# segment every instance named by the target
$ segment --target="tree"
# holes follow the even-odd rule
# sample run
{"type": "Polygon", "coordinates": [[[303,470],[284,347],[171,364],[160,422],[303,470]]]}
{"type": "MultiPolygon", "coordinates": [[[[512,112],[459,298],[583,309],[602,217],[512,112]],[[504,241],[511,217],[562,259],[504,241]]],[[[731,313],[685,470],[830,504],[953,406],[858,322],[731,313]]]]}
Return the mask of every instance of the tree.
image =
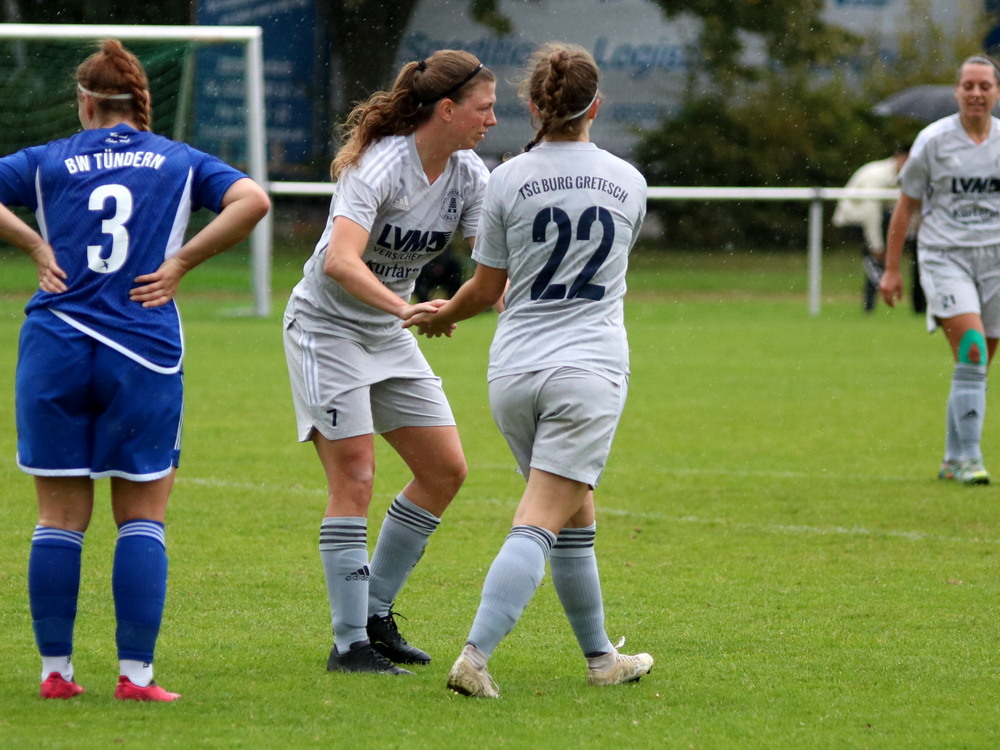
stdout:
{"type": "Polygon", "coordinates": [[[356,102],[364,99],[374,91],[385,89],[391,84],[395,57],[405,29],[419,0],[396,0],[391,3],[378,0],[331,0],[327,2],[317,2],[317,6],[329,30],[331,41],[331,58],[335,66],[336,90],[332,104],[333,111],[342,115],[356,102]]]}
{"type": "Polygon", "coordinates": [[[743,33],[755,34],[763,40],[767,58],[771,65],[790,70],[799,70],[813,66],[828,66],[852,52],[860,40],[841,29],[826,24],[821,18],[825,0],[651,0],[662,9],[668,19],[684,13],[700,17],[703,25],[693,59],[693,72],[711,76],[728,95],[736,87],[760,78],[761,71],[742,65],[741,58],[744,50],[743,33]]]}
{"type": "MultiPolygon", "coordinates": [[[[655,0],[669,17],[683,11],[701,16],[704,23],[697,49],[693,50],[689,86],[681,113],[645,137],[635,154],[651,184],[738,186],[841,186],[862,163],[889,155],[896,145],[910,143],[924,123],[874,116],[871,106],[886,96],[913,83],[948,82],[959,59],[980,49],[985,28],[981,23],[967,37],[951,38],[927,23],[926,0],[909,0],[913,28],[904,33],[896,59],[883,59],[876,40],[852,35],[821,22],[822,0],[655,0]],[[741,32],[753,32],[761,37],[769,64],[755,68],[743,67],[741,32]]],[[[807,229],[801,204],[749,202],[739,206],[670,202],[655,206],[673,243],[689,246],[803,246],[807,229]]]]}
{"type": "MultiPolygon", "coordinates": [[[[374,91],[387,89],[393,80],[396,55],[404,33],[419,0],[327,0],[316,3],[330,31],[333,49],[332,54],[339,79],[333,105],[334,113],[344,115],[355,102],[363,100],[374,91]]],[[[468,0],[470,13],[474,19],[499,33],[510,32],[511,22],[497,10],[497,0],[468,0]]]]}

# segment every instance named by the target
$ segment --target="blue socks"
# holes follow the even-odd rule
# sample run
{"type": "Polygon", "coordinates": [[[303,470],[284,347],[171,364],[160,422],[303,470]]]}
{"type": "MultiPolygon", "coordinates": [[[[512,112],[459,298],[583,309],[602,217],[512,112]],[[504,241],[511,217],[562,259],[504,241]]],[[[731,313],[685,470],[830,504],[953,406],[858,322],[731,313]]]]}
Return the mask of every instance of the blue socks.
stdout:
{"type": "Polygon", "coordinates": [[[166,595],[167,567],[164,527],[162,523],[145,520],[132,520],[120,526],[115,551],[112,575],[112,585],[117,623],[116,640],[119,660],[129,660],[152,664],[155,646],[161,624],[166,595]]]}
{"type": "MultiPolygon", "coordinates": [[[[116,639],[119,659],[151,664],[162,619],[166,591],[167,563],[163,523],[143,520],[126,522],[119,528],[112,573],[112,585],[117,622],[116,639]]],[[[37,646],[43,659],[43,672],[64,658],[60,672],[65,679],[72,679],[73,673],[70,657],[73,649],[73,634],[79,590],[83,532],[36,526],[32,541],[28,573],[29,599],[37,646]]]]}
{"type": "Polygon", "coordinates": [[[73,675],[68,661],[73,649],[73,634],[79,589],[82,548],[84,536],[83,532],[36,526],[32,539],[28,568],[29,603],[37,647],[42,657],[66,657],[66,666],[59,670],[65,677],[73,675]]]}

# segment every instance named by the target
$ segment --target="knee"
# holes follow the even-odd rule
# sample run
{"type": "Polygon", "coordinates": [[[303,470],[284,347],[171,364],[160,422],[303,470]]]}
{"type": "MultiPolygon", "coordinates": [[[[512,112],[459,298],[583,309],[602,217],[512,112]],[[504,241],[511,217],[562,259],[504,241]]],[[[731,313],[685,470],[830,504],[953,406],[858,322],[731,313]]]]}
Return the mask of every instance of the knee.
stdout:
{"type": "Polygon", "coordinates": [[[459,457],[441,469],[438,479],[441,485],[442,494],[447,494],[452,497],[458,493],[468,474],[468,468],[464,457],[459,457]]]}
{"type": "Polygon", "coordinates": [[[960,341],[957,352],[957,360],[959,364],[968,364],[977,365],[985,363],[986,342],[983,333],[975,329],[969,329],[963,335],[960,341]]]}
{"type": "Polygon", "coordinates": [[[347,515],[366,516],[374,488],[374,462],[366,460],[340,461],[335,467],[328,467],[328,510],[339,515],[347,515]]]}
{"type": "Polygon", "coordinates": [[[37,525],[48,528],[79,532],[83,533],[88,530],[90,519],[90,514],[81,514],[69,512],[61,512],[49,510],[45,512],[40,512],[38,518],[37,525]]]}
{"type": "Polygon", "coordinates": [[[455,477],[456,481],[456,485],[455,489],[456,493],[464,482],[468,474],[468,467],[464,459],[460,463],[460,465],[456,469],[455,477]]]}
{"type": "Polygon", "coordinates": [[[370,495],[373,491],[375,470],[373,462],[362,460],[348,462],[339,466],[334,473],[336,479],[330,483],[338,488],[350,488],[352,492],[370,495]]]}
{"type": "Polygon", "coordinates": [[[460,456],[445,463],[440,463],[428,468],[420,477],[415,477],[418,481],[430,490],[432,494],[440,498],[453,498],[458,492],[465,480],[468,473],[468,468],[464,458],[460,456]]]}
{"type": "Polygon", "coordinates": [[[373,491],[373,486],[372,482],[356,481],[346,481],[335,484],[330,484],[328,488],[328,498],[326,510],[326,516],[342,516],[367,517],[373,491]]]}

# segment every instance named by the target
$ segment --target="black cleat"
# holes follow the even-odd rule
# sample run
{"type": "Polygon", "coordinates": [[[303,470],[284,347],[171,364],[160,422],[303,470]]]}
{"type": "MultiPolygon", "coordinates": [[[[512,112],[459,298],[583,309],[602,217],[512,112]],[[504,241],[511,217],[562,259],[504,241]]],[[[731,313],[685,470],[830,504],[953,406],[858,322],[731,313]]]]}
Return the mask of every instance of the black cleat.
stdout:
{"type": "Polygon", "coordinates": [[[384,617],[373,615],[367,620],[367,634],[372,647],[386,658],[395,663],[402,664],[429,664],[432,658],[425,652],[409,644],[399,632],[395,620],[397,613],[390,609],[389,613],[384,617]]]}
{"type": "Polygon", "coordinates": [[[344,672],[375,673],[394,675],[410,675],[414,673],[396,666],[374,649],[368,641],[358,641],[351,645],[350,649],[345,654],[339,654],[335,646],[331,650],[327,666],[328,671],[344,672]]]}

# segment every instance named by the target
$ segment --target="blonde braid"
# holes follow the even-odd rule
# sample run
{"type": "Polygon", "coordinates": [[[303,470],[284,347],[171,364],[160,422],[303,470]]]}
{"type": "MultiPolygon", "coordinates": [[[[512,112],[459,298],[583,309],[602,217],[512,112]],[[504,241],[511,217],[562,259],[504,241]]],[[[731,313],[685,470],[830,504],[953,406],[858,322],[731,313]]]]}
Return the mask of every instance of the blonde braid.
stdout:
{"type": "Polygon", "coordinates": [[[528,66],[518,87],[519,95],[534,104],[538,126],[534,136],[524,149],[526,152],[549,135],[570,136],[578,133],[583,124],[580,117],[597,98],[599,71],[590,53],[577,45],[552,42],[543,45],[531,56],[528,66]]]}

